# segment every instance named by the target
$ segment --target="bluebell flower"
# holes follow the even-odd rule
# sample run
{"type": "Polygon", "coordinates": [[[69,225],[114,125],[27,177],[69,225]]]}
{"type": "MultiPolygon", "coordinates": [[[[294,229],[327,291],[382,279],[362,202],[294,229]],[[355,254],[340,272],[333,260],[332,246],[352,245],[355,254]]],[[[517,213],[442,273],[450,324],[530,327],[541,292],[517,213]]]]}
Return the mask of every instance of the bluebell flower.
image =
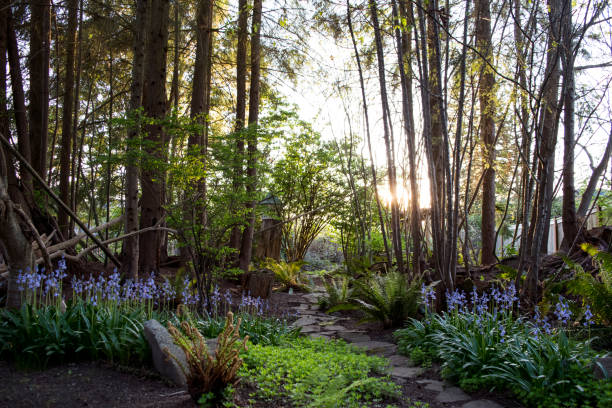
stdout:
{"type": "Polygon", "coordinates": [[[557,318],[562,324],[566,325],[569,321],[572,315],[572,313],[567,302],[561,295],[555,308],[555,314],[557,318]]]}
{"type": "Polygon", "coordinates": [[[587,305],[585,310],[584,317],[585,320],[583,324],[585,326],[590,326],[592,323],[593,325],[593,315],[590,308],[590,305],[587,305]]]}

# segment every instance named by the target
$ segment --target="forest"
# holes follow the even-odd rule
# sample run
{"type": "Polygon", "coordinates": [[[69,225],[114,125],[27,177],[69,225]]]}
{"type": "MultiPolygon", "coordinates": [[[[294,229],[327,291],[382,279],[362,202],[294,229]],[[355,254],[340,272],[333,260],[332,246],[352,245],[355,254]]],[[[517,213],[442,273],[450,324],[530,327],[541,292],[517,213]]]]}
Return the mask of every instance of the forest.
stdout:
{"type": "Polygon", "coordinates": [[[0,405],[17,407],[52,406],[137,407],[510,407],[612,407],[612,91],[612,8],[607,0],[34,0],[0,2],[0,375],[8,381],[0,405]]]}

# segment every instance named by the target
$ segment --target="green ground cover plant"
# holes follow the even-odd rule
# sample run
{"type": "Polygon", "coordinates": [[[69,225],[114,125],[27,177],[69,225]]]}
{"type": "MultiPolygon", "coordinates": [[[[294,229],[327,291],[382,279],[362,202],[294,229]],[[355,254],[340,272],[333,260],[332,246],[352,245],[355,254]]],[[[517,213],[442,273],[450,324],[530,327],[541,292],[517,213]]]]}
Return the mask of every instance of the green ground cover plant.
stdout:
{"type": "Polygon", "coordinates": [[[367,405],[368,401],[376,401],[391,400],[399,395],[399,388],[385,374],[388,362],[383,358],[367,356],[341,341],[326,341],[322,339],[299,338],[286,342],[279,346],[250,345],[247,351],[242,356],[244,363],[240,373],[244,380],[252,382],[257,387],[256,397],[272,400],[277,399],[284,399],[293,406],[302,407],[359,407],[367,405]]]}
{"type": "MultiPolygon", "coordinates": [[[[512,308],[517,300],[513,285],[503,292],[496,289],[481,295],[473,291],[470,303],[465,294],[459,291],[447,295],[448,311],[441,314],[428,314],[423,321],[411,319],[406,328],[395,332],[400,352],[412,356],[420,356],[422,361],[433,360],[441,362],[443,376],[458,383],[463,388],[469,391],[480,389],[510,389],[529,407],[611,407],[612,383],[608,380],[598,381],[593,376],[590,368],[597,354],[590,346],[588,341],[576,341],[569,339],[562,327],[553,325],[537,311],[532,321],[515,316],[512,308]]],[[[554,310],[559,324],[567,325],[572,317],[567,302],[561,301],[554,310]]]]}

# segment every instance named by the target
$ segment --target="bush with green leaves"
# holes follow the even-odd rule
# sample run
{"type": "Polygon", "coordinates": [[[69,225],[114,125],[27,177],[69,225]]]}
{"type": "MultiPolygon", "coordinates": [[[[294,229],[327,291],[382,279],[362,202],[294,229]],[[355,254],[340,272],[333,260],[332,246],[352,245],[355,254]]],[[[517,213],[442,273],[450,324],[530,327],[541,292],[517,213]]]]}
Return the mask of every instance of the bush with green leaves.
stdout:
{"type": "MultiPolygon", "coordinates": [[[[240,334],[243,338],[248,335],[250,340],[253,344],[272,345],[278,345],[284,340],[297,338],[300,334],[300,329],[291,327],[286,320],[274,317],[268,317],[253,315],[245,313],[240,313],[235,316],[235,319],[241,318],[242,322],[240,326],[240,334]]],[[[224,330],[226,321],[223,317],[211,317],[192,319],[192,323],[197,327],[204,337],[211,338],[215,338],[224,330]]]]}
{"type": "Polygon", "coordinates": [[[147,342],[143,335],[143,322],[146,318],[145,308],[121,309],[113,309],[78,300],[67,304],[65,312],[55,305],[36,307],[25,303],[19,310],[4,309],[0,313],[0,355],[5,359],[15,361],[19,366],[41,368],[51,364],[61,363],[78,360],[92,360],[103,359],[124,364],[141,364],[150,360],[150,350],[147,342]]]}
{"type": "Polygon", "coordinates": [[[591,244],[581,244],[581,248],[591,256],[598,269],[596,277],[586,271],[579,265],[566,258],[565,261],[568,266],[576,272],[574,278],[565,283],[570,294],[581,296],[592,308],[596,319],[609,326],[612,322],[612,254],[599,250],[591,244]]]}
{"type": "Polygon", "coordinates": [[[326,294],[318,299],[318,304],[321,309],[328,310],[333,307],[348,302],[351,297],[353,289],[350,286],[350,279],[346,276],[340,276],[337,278],[332,278],[329,282],[325,282],[324,287],[325,285],[326,294]]]}
{"type": "MultiPolygon", "coordinates": [[[[587,342],[574,341],[568,338],[562,329],[552,327],[548,321],[537,313],[533,322],[513,316],[512,307],[516,300],[513,286],[503,293],[495,289],[491,292],[480,295],[473,291],[471,305],[462,292],[447,294],[449,312],[427,315],[424,321],[411,320],[406,328],[395,332],[400,352],[411,356],[416,350],[428,357],[441,362],[443,376],[459,383],[462,388],[471,391],[484,388],[511,389],[527,406],[542,407],[604,407],[609,398],[610,383],[595,381],[589,368],[596,355],[587,342]]],[[[558,318],[567,322],[570,313],[563,301],[556,311],[558,318]]]]}
{"type": "Polygon", "coordinates": [[[392,382],[389,376],[385,375],[388,363],[385,359],[366,355],[341,341],[326,341],[322,339],[299,338],[276,346],[249,345],[248,350],[242,356],[244,363],[240,373],[244,381],[248,381],[256,387],[258,397],[270,400],[284,400],[288,405],[300,407],[361,407],[372,401],[382,401],[392,399],[399,395],[399,387],[392,382]]]}
{"type": "Polygon", "coordinates": [[[386,327],[400,327],[408,318],[416,316],[421,302],[420,282],[416,281],[408,282],[406,275],[394,271],[382,275],[374,275],[368,278],[361,279],[354,282],[354,291],[348,301],[331,308],[328,312],[344,310],[361,310],[365,315],[361,322],[380,321],[386,327]]]}
{"type": "Polygon", "coordinates": [[[302,267],[305,263],[302,261],[288,262],[278,262],[272,259],[268,259],[265,264],[265,267],[271,270],[274,274],[276,278],[282,285],[281,290],[294,289],[305,291],[308,291],[308,285],[304,280],[302,274],[302,267]]]}

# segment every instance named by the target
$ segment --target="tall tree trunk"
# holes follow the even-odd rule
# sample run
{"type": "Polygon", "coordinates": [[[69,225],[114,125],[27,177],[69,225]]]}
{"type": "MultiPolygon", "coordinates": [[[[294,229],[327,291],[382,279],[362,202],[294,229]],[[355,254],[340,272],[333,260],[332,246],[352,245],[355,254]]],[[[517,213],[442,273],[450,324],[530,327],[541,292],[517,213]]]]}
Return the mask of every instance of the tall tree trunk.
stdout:
{"type": "MultiPolygon", "coordinates": [[[[71,176],[70,207],[73,212],[78,213],[77,188],[77,180],[78,162],[81,157],[79,153],[79,146],[77,134],[80,105],[80,82],[82,70],[82,42],[83,4],[83,0],[79,0],[79,14],[77,39],[78,43],[77,54],[75,90],[74,107],[73,116],[74,114],[72,133],[71,176]]],[[[74,230],[74,220],[70,219],[70,230],[74,230]]]]}
{"type": "Polygon", "coordinates": [[[495,252],[495,230],[496,226],[495,213],[495,126],[494,120],[496,107],[495,82],[494,72],[492,68],[493,58],[490,5],[488,0],[477,0],[475,5],[476,19],[475,29],[476,45],[481,61],[479,89],[480,119],[480,135],[483,145],[482,153],[483,159],[482,213],[481,235],[482,243],[481,264],[486,265],[495,263],[497,259],[495,252]]]}
{"type": "Polygon", "coordinates": [[[562,180],[563,180],[562,214],[563,238],[562,249],[571,250],[571,246],[578,236],[578,225],[576,211],[574,176],[574,149],[575,145],[574,128],[574,106],[575,92],[573,35],[572,30],[572,0],[563,0],[561,22],[561,59],[563,63],[563,82],[564,126],[564,147],[562,180]]]}
{"type": "MultiPolygon", "coordinates": [[[[8,41],[7,45],[13,98],[13,109],[15,113],[15,120],[19,152],[31,164],[31,155],[30,136],[28,132],[28,126],[25,102],[25,97],[22,78],[18,45],[13,25],[11,8],[7,8],[7,24],[6,28],[8,35],[8,41]]],[[[26,199],[29,206],[33,205],[32,187],[32,175],[22,166],[20,166],[19,176],[25,190],[23,194],[26,199]]]]}
{"type": "Polygon", "coordinates": [[[31,19],[30,24],[30,51],[28,71],[30,76],[29,89],[29,111],[31,150],[31,158],[34,169],[44,179],[46,178],[47,164],[47,153],[49,102],[49,77],[51,30],[51,0],[30,0],[31,19]]]}
{"type": "MultiPolygon", "coordinates": [[[[238,30],[237,55],[237,68],[236,77],[237,81],[236,96],[236,119],[235,130],[237,139],[236,146],[236,154],[234,158],[234,178],[233,185],[235,197],[232,204],[235,218],[241,201],[243,171],[244,141],[242,132],[245,124],[246,108],[246,84],[247,62],[247,48],[248,34],[247,30],[248,22],[248,5],[247,0],[239,0],[238,30]]],[[[230,243],[230,247],[239,250],[241,243],[241,230],[238,225],[231,230],[230,243]]]]}
{"type": "MultiPolygon", "coordinates": [[[[436,19],[437,13],[436,0],[426,1],[427,13],[426,19],[427,21],[427,63],[429,72],[427,78],[422,78],[428,82],[428,90],[429,106],[431,122],[430,131],[430,135],[432,151],[432,158],[435,178],[430,181],[434,187],[435,196],[431,198],[432,204],[437,203],[444,209],[445,196],[444,191],[445,187],[444,166],[444,139],[442,126],[442,113],[439,108],[443,97],[438,91],[441,86],[438,79],[441,75],[439,62],[435,47],[439,47],[440,40],[436,33],[438,32],[436,19]]],[[[442,217],[439,217],[437,228],[444,231],[442,217]]]]}
{"type": "Polygon", "coordinates": [[[381,233],[388,263],[392,265],[392,260],[387,237],[380,199],[377,187],[377,177],[372,150],[370,126],[367,100],[365,92],[365,87],[360,57],[353,29],[350,4],[350,0],[347,0],[347,17],[350,34],[358,70],[362,99],[366,129],[366,133],[370,164],[370,168],[372,180],[372,186],[376,202],[378,216],[381,229],[381,233]]]}
{"type": "Polygon", "coordinates": [[[552,185],[554,181],[554,156],[559,118],[558,89],[560,74],[559,64],[560,58],[560,38],[561,0],[549,0],[549,34],[547,50],[546,67],[544,73],[544,81],[542,85],[542,98],[540,108],[540,116],[536,136],[540,139],[537,143],[538,183],[536,191],[533,219],[533,231],[531,243],[528,272],[523,293],[529,297],[532,301],[536,300],[537,290],[539,282],[539,270],[542,250],[546,245],[546,231],[549,227],[552,198],[552,185]]]}
{"type": "MultiPolygon", "coordinates": [[[[140,150],[137,140],[140,130],[140,121],[136,115],[136,111],[141,108],[142,104],[146,32],[147,0],[135,0],[135,18],[132,29],[133,33],[132,47],[133,51],[132,74],[129,108],[136,121],[128,130],[127,150],[128,154],[126,169],[126,180],[125,205],[126,209],[125,232],[127,234],[138,230],[138,168],[136,164],[137,155],[129,154],[140,150]]],[[[123,246],[125,274],[134,280],[138,278],[139,260],[139,239],[138,235],[127,236],[123,246]]]]}
{"type": "MultiPolygon", "coordinates": [[[[60,199],[66,203],[70,203],[70,166],[71,162],[70,157],[72,141],[72,133],[73,129],[72,125],[74,100],[74,68],[78,5],[78,0],[68,0],[68,21],[67,32],[65,42],[65,64],[64,95],[62,107],[62,130],[60,160],[60,199]]],[[[58,222],[62,236],[66,239],[70,236],[69,226],[70,228],[68,213],[61,207],[58,211],[58,222]]]]}
{"type": "MultiPolygon", "coordinates": [[[[196,57],[194,66],[193,81],[190,112],[191,118],[203,127],[197,132],[190,134],[188,142],[189,149],[197,152],[202,161],[204,168],[206,168],[207,147],[208,143],[207,136],[210,109],[209,100],[211,81],[212,49],[212,40],[213,34],[212,30],[214,7],[214,1],[208,0],[201,0],[198,4],[198,8],[196,20],[196,57]]],[[[191,208],[190,204],[186,204],[185,211],[186,215],[191,221],[200,223],[204,232],[207,223],[206,204],[206,197],[207,189],[206,178],[202,177],[195,188],[199,191],[195,208],[191,208]],[[192,219],[192,210],[195,210],[195,219],[192,219]]]]}
{"type": "MultiPolygon", "coordinates": [[[[147,144],[143,148],[146,155],[144,164],[141,171],[141,184],[142,190],[141,205],[140,228],[150,227],[155,225],[163,218],[162,185],[163,172],[160,168],[164,155],[164,142],[163,127],[160,121],[166,114],[166,60],[168,45],[169,0],[152,0],[145,52],[145,58],[143,100],[144,114],[158,122],[145,126],[147,144]]],[[[161,235],[159,231],[152,231],[140,234],[139,249],[139,272],[145,274],[158,270],[160,259],[160,251],[161,235]]]]}
{"type": "Polygon", "coordinates": [[[375,37],[378,68],[378,73],[381,95],[384,137],[386,152],[388,179],[391,196],[391,223],[393,250],[399,271],[403,272],[404,268],[401,235],[401,230],[399,220],[399,213],[394,159],[392,145],[390,124],[390,113],[387,94],[384,61],[384,52],[378,17],[378,9],[375,0],[369,0],[369,9],[375,37]]]}
{"type": "MultiPolygon", "coordinates": [[[[421,248],[421,223],[419,193],[417,182],[416,148],[415,144],[416,136],[414,125],[412,83],[411,44],[412,38],[411,33],[414,21],[408,17],[407,7],[412,7],[407,0],[400,0],[399,15],[405,21],[409,21],[410,27],[407,25],[401,30],[402,25],[397,13],[395,1],[393,5],[396,22],[396,37],[398,52],[398,63],[400,70],[400,76],[402,88],[402,105],[404,128],[406,135],[406,142],[408,149],[410,188],[411,193],[410,208],[411,213],[410,217],[411,221],[410,233],[412,240],[412,265],[414,278],[420,276],[421,248]]],[[[407,262],[409,262],[408,251],[409,246],[407,241],[407,262]]]]}
{"type": "Polygon", "coordinates": [[[257,161],[258,157],[257,146],[258,124],[260,96],[260,72],[261,50],[260,40],[261,36],[262,6],[263,0],[254,0],[253,9],[251,40],[251,81],[249,93],[248,142],[247,180],[246,191],[248,201],[246,205],[247,215],[247,224],[243,232],[241,246],[239,261],[239,267],[246,273],[248,270],[252,255],[253,238],[255,219],[256,193],[257,181],[257,161]]]}
{"type": "Polygon", "coordinates": [[[6,304],[7,308],[18,308],[21,303],[21,294],[18,289],[17,276],[23,271],[29,270],[32,266],[32,250],[30,242],[25,236],[21,228],[15,208],[15,204],[10,199],[8,192],[8,186],[7,167],[6,163],[9,158],[4,156],[3,149],[0,149],[0,243],[4,248],[3,252],[6,256],[6,260],[9,271],[6,304]]]}
{"type": "MultiPolygon", "coordinates": [[[[110,49],[109,62],[109,78],[108,76],[109,84],[109,94],[108,119],[107,123],[108,135],[107,157],[105,182],[106,208],[106,223],[110,222],[110,217],[112,173],[112,161],[113,128],[112,119],[113,112],[114,92],[113,58],[112,48],[110,49]]],[[[109,240],[109,229],[108,226],[105,230],[105,240],[109,240]]],[[[105,255],[104,260],[104,265],[107,266],[108,262],[108,258],[105,255]]]]}

